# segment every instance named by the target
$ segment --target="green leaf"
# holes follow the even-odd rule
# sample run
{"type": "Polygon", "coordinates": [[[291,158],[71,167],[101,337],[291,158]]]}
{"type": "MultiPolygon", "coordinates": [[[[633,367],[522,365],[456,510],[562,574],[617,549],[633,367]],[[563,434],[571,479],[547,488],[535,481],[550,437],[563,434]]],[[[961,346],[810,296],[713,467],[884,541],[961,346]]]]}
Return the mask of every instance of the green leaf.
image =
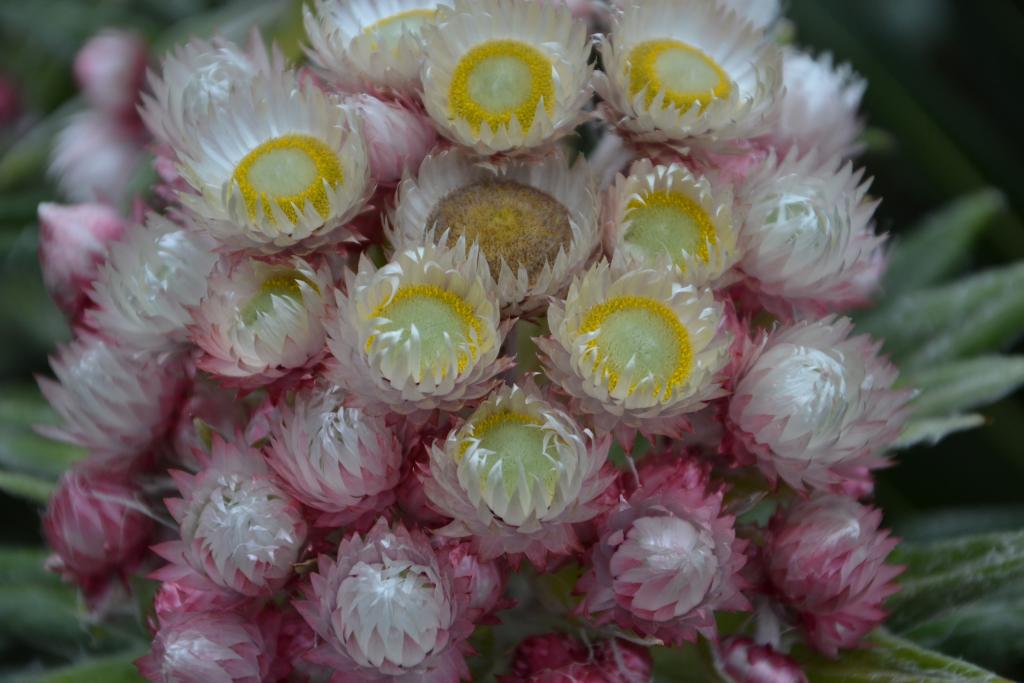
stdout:
{"type": "Polygon", "coordinates": [[[918,543],[947,540],[959,536],[985,534],[997,532],[1009,532],[1024,529],[1024,503],[1014,505],[996,505],[961,507],[951,507],[914,514],[896,520],[893,526],[894,531],[907,543],[918,543]]]}
{"type": "Polygon", "coordinates": [[[891,612],[887,626],[896,631],[906,630],[938,614],[957,609],[961,605],[1011,585],[1024,582],[1024,530],[962,537],[929,543],[903,543],[893,552],[892,561],[908,566],[900,580],[901,590],[889,599],[888,606],[891,612]]]}
{"type": "Polygon", "coordinates": [[[0,585],[0,634],[18,642],[55,655],[66,656],[77,652],[90,641],[90,636],[80,623],[75,591],[71,586],[60,584],[49,586],[22,583],[0,585]]]}
{"type": "Polygon", "coordinates": [[[937,283],[957,267],[969,252],[971,245],[997,214],[1005,208],[1006,202],[1004,196],[996,190],[987,189],[957,199],[928,217],[906,235],[897,238],[889,254],[889,265],[883,288],[887,297],[895,297],[907,292],[937,283]]]}
{"type": "Polygon", "coordinates": [[[794,650],[794,655],[801,663],[811,683],[931,683],[946,682],[1011,683],[1007,680],[971,664],[924,648],[880,629],[869,637],[870,648],[844,651],[838,660],[831,660],[815,654],[808,654],[804,649],[794,650]]]}
{"type": "Polygon", "coordinates": [[[655,646],[650,649],[653,661],[653,678],[656,683],[716,683],[724,680],[714,669],[710,662],[706,652],[702,651],[703,643],[699,645],[689,643],[679,647],[671,647],[655,646]]]}
{"type": "Polygon", "coordinates": [[[979,427],[985,424],[985,418],[977,414],[967,414],[936,418],[915,418],[911,420],[893,446],[897,449],[903,449],[923,443],[933,446],[950,434],[979,427]]]}
{"type": "Polygon", "coordinates": [[[913,292],[866,316],[859,322],[858,329],[885,340],[885,348],[905,370],[927,367],[951,359],[1000,349],[1019,337],[1024,327],[1024,262],[1007,267],[992,269],[947,285],[913,292]]]}
{"type": "Polygon", "coordinates": [[[56,575],[46,570],[44,566],[48,553],[43,548],[0,546],[0,586],[9,586],[13,584],[28,583],[42,583],[54,585],[60,585],[60,580],[56,575]]]}
{"type": "Polygon", "coordinates": [[[134,660],[143,655],[145,651],[133,650],[106,657],[89,659],[62,668],[26,674],[15,678],[11,683],[145,683],[134,664],[134,660]]]}
{"type": "Polygon", "coordinates": [[[901,378],[901,384],[921,390],[913,403],[915,417],[946,416],[990,404],[1011,393],[1024,384],[1024,356],[1007,356],[989,355],[920,369],[901,378]]]}
{"type": "Polygon", "coordinates": [[[53,483],[29,475],[13,472],[0,470],[0,490],[13,496],[25,499],[42,505],[46,504],[54,487],[53,483]]]}

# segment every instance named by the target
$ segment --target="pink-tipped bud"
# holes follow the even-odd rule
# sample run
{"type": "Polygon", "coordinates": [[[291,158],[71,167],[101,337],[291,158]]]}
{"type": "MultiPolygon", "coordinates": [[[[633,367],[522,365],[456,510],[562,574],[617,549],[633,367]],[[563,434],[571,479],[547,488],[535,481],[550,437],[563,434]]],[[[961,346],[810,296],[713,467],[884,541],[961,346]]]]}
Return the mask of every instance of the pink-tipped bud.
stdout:
{"type": "Polygon", "coordinates": [[[437,131],[428,117],[397,104],[386,102],[369,95],[358,95],[351,100],[354,108],[358,111],[363,122],[363,132],[369,156],[370,175],[381,185],[392,185],[398,182],[406,171],[415,173],[421,162],[434,146],[438,139],[437,131]]]}
{"type": "Polygon", "coordinates": [[[885,564],[885,560],[897,543],[887,530],[880,529],[881,512],[844,497],[833,495],[818,495],[777,514],[770,524],[770,539],[766,554],[768,575],[773,587],[784,601],[800,615],[811,644],[824,653],[835,656],[839,648],[855,647],[867,633],[882,622],[886,615],[883,605],[885,598],[899,590],[893,580],[904,568],[885,564]]]}
{"type": "Polygon", "coordinates": [[[447,543],[448,558],[454,569],[456,579],[464,579],[468,582],[469,598],[466,609],[468,618],[475,623],[499,608],[505,588],[505,575],[498,561],[483,561],[473,552],[471,542],[455,542],[447,543]]]}
{"type": "Polygon", "coordinates": [[[137,487],[132,486],[126,477],[98,469],[80,467],[68,471],[60,481],[43,519],[45,537],[57,556],[52,566],[77,582],[88,591],[111,576],[127,571],[144,552],[153,527],[152,521],[144,512],[136,493],[137,487]]]}
{"type": "Polygon", "coordinates": [[[38,208],[39,232],[39,256],[44,284],[58,307],[72,320],[77,318],[88,302],[88,291],[107,255],[110,243],[121,238],[126,228],[126,223],[115,209],[101,204],[79,204],[66,206],[53,203],[41,203],[38,208]]]}
{"type": "Polygon", "coordinates": [[[135,115],[135,104],[145,79],[147,54],[145,43],[140,36],[126,31],[106,30],[92,37],[78,52],[74,61],[74,71],[77,82],[87,100],[97,109],[115,116],[135,115]]]}
{"type": "Polygon", "coordinates": [[[201,612],[180,614],[164,623],[155,635],[150,653],[136,661],[139,671],[147,680],[158,683],[262,683],[279,679],[271,675],[277,648],[276,629],[266,627],[232,612],[201,612]]]}
{"type": "Polygon", "coordinates": [[[50,171],[64,197],[76,202],[101,202],[119,206],[127,201],[132,188],[132,181],[144,158],[143,142],[140,138],[141,127],[133,122],[121,120],[93,110],[87,110],[74,115],[57,137],[52,150],[50,171]]]}
{"type": "Polygon", "coordinates": [[[732,637],[722,642],[719,646],[716,654],[719,671],[732,683],[807,683],[808,679],[796,662],[767,645],[759,645],[748,637],[732,637]]]}

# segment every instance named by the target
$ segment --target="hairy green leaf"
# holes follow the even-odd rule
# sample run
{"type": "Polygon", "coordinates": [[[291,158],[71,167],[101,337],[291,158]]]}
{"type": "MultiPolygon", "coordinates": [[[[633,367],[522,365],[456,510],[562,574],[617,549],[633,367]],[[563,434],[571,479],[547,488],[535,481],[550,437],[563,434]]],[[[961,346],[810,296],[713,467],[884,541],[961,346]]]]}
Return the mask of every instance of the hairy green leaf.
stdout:
{"type": "Polygon", "coordinates": [[[132,650],[110,656],[84,660],[66,667],[39,672],[28,673],[13,679],[12,683],[144,683],[133,662],[145,651],[132,650]]]}
{"type": "Polygon", "coordinates": [[[893,445],[894,448],[901,449],[924,443],[934,445],[950,434],[982,426],[985,422],[985,418],[977,414],[966,414],[935,418],[912,418],[898,439],[893,445]]]}
{"type": "Polygon", "coordinates": [[[0,470],[0,490],[13,496],[25,499],[29,501],[43,505],[47,503],[54,487],[53,483],[36,477],[15,472],[0,470]]]}
{"type": "Polygon", "coordinates": [[[921,391],[913,403],[915,417],[945,416],[980,407],[997,401],[1024,384],[1024,356],[1010,356],[986,355],[981,357],[918,369],[901,379],[901,384],[921,391]]]}

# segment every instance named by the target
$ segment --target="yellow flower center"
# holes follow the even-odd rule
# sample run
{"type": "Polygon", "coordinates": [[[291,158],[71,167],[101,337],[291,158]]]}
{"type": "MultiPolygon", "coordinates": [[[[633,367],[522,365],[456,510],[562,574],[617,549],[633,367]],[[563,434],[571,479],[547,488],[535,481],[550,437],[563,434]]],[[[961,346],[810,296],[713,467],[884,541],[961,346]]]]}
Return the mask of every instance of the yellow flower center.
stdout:
{"type": "Polygon", "coordinates": [[[414,9],[383,18],[369,25],[363,29],[363,34],[374,38],[374,48],[392,51],[396,50],[403,35],[419,35],[423,26],[433,21],[436,13],[434,9],[414,9]]]}
{"type": "Polygon", "coordinates": [[[694,256],[704,263],[708,262],[711,248],[717,244],[717,237],[713,222],[698,202],[682,193],[665,190],[646,194],[633,199],[628,205],[625,217],[628,224],[624,237],[625,241],[634,245],[648,256],[655,257],[668,253],[681,268],[685,268],[685,258],[694,256]]]}
{"type": "Polygon", "coordinates": [[[456,461],[461,462],[473,440],[479,440],[479,447],[490,452],[485,458],[480,469],[481,490],[486,489],[486,481],[495,467],[500,467],[500,476],[507,496],[511,498],[519,484],[519,470],[520,464],[528,477],[542,482],[549,499],[553,498],[560,477],[561,469],[558,459],[552,454],[556,449],[556,443],[543,427],[543,422],[534,416],[507,410],[500,410],[472,423],[456,455],[456,461]]]}
{"type": "Polygon", "coordinates": [[[676,40],[666,39],[642,42],[633,48],[629,56],[630,93],[633,97],[644,90],[646,103],[649,107],[659,93],[664,93],[664,107],[673,106],[684,111],[696,103],[702,108],[714,99],[727,97],[732,87],[728,74],[709,56],[697,48],[676,40]]]}
{"type": "Polygon", "coordinates": [[[368,339],[365,347],[368,354],[379,342],[393,348],[400,347],[413,338],[418,339],[419,366],[416,381],[428,374],[444,378],[448,371],[448,366],[439,364],[450,358],[454,348],[458,372],[464,372],[470,360],[477,357],[481,324],[470,305],[454,293],[433,285],[409,285],[401,287],[388,301],[380,304],[370,316],[375,319],[374,332],[368,339]]]}
{"type": "Polygon", "coordinates": [[[578,334],[598,333],[587,345],[588,353],[608,384],[609,390],[614,391],[622,374],[628,371],[634,381],[627,389],[627,395],[633,394],[641,380],[653,377],[652,396],[669,398],[674,389],[684,384],[692,369],[692,350],[687,329],[668,306],[653,299],[635,296],[620,296],[596,305],[585,314],[578,334]]]}
{"type": "Polygon", "coordinates": [[[296,302],[301,300],[303,285],[320,295],[320,289],[316,284],[297,270],[288,269],[273,272],[264,279],[257,294],[242,308],[240,315],[242,322],[246,325],[251,325],[264,316],[270,313],[274,307],[275,299],[289,299],[296,302]]]}
{"type": "Polygon", "coordinates": [[[549,115],[554,112],[555,92],[552,61],[542,52],[529,44],[513,40],[493,40],[473,47],[461,58],[454,71],[449,93],[450,112],[453,118],[466,120],[474,133],[478,133],[484,123],[493,131],[510,124],[514,116],[525,132],[532,126],[538,107],[541,102],[549,115]]]}
{"type": "Polygon", "coordinates": [[[275,221],[271,204],[275,202],[289,220],[294,221],[309,202],[322,218],[327,218],[330,211],[329,193],[344,183],[344,175],[339,155],[320,139],[303,134],[287,134],[264,142],[249,152],[238,164],[231,179],[239,188],[246,205],[250,219],[255,220],[261,208],[267,219],[275,221]]]}
{"type": "Polygon", "coordinates": [[[567,249],[571,241],[572,233],[568,209],[551,196],[535,188],[507,180],[485,180],[457,189],[439,202],[428,220],[428,227],[436,227],[439,233],[449,229],[449,244],[453,244],[462,236],[469,244],[478,243],[492,270],[497,274],[502,258],[515,273],[520,266],[525,267],[532,282],[545,265],[554,260],[560,249],[567,249]]]}

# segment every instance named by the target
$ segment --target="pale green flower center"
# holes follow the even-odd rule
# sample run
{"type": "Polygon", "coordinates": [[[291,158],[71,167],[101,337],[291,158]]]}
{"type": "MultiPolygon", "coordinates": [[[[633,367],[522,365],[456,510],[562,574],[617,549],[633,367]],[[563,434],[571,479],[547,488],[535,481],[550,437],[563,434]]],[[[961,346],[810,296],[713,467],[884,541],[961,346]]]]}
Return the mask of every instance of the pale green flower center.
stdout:
{"type": "Polygon", "coordinates": [[[717,242],[714,224],[699,203],[679,192],[659,191],[636,198],[629,203],[626,218],[629,224],[624,236],[625,241],[636,246],[646,255],[653,258],[668,254],[682,267],[686,256],[695,257],[707,264],[711,249],[717,242]]]}
{"type": "Polygon", "coordinates": [[[242,308],[240,317],[244,325],[250,326],[273,311],[276,299],[286,299],[298,303],[302,298],[302,284],[317,293],[321,293],[316,284],[298,271],[289,269],[274,272],[264,279],[257,294],[242,308]]]}
{"type": "Polygon", "coordinates": [[[364,35],[373,36],[377,49],[396,51],[403,35],[419,35],[423,26],[433,21],[435,14],[435,10],[429,9],[414,9],[387,17],[367,26],[363,31],[364,35]]]}
{"type": "Polygon", "coordinates": [[[696,103],[704,108],[711,100],[728,96],[731,89],[731,81],[723,69],[709,56],[697,48],[677,40],[665,39],[642,42],[633,48],[629,56],[630,93],[634,96],[646,89],[645,99],[648,106],[660,92],[665,92],[664,103],[684,110],[696,103]]]}
{"type": "Polygon", "coordinates": [[[479,440],[478,448],[487,451],[480,469],[481,490],[486,490],[486,483],[494,468],[500,468],[500,477],[507,496],[511,497],[520,484],[520,468],[525,472],[528,485],[532,486],[534,481],[542,482],[549,504],[555,493],[561,474],[561,467],[557,456],[558,438],[543,428],[541,420],[527,414],[508,411],[501,411],[490,414],[474,423],[456,458],[461,460],[470,444],[468,439],[479,440]]]}

